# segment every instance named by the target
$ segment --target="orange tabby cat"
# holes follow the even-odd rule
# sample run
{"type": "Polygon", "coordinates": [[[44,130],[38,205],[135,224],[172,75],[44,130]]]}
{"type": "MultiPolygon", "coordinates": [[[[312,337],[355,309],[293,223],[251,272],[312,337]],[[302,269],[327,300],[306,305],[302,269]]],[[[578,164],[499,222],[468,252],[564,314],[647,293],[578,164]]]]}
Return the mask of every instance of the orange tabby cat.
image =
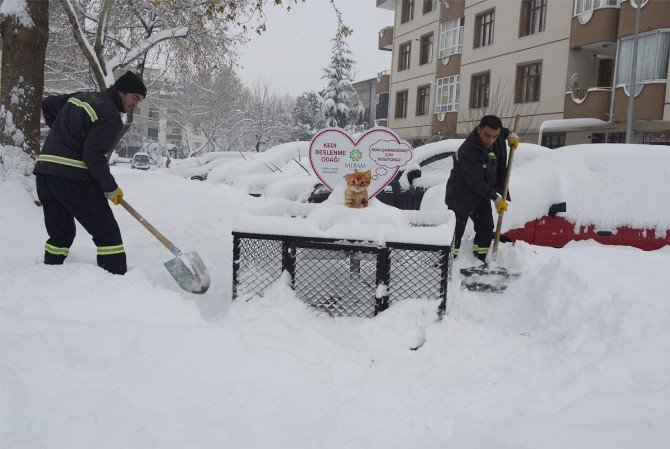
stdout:
{"type": "Polygon", "coordinates": [[[344,176],[347,186],[345,190],[345,205],[352,208],[362,208],[368,206],[368,195],[367,188],[371,182],[371,169],[364,172],[358,172],[356,169],[353,173],[349,173],[344,176]]]}

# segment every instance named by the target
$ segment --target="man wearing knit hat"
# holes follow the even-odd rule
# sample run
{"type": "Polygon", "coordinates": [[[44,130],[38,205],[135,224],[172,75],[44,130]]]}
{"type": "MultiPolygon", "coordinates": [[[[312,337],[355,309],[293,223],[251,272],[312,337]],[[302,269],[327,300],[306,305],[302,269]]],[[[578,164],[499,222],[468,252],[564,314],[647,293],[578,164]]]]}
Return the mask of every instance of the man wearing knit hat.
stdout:
{"type": "Polygon", "coordinates": [[[106,155],[113,150],[113,146],[122,129],[121,113],[131,112],[146,96],[146,88],[141,78],[129,70],[103,92],[83,92],[47,97],[42,101],[42,111],[46,124],[51,129],[39,155],[33,172],[36,176],[37,192],[43,207],[45,224],[49,238],[45,244],[44,263],[51,265],[60,265],[65,261],[76,233],[75,218],[88,231],[97,247],[97,265],[114,274],[124,274],[127,270],[126,257],[119,227],[107,200],[117,205],[123,194],[110,172],[106,155]]]}

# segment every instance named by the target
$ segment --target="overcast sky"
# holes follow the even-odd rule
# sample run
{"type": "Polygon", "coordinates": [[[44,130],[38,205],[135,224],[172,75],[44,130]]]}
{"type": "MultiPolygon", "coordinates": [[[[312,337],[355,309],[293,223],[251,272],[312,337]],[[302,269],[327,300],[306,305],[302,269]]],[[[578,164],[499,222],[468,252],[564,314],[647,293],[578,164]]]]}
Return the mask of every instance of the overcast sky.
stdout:
{"type": "MultiPolygon", "coordinates": [[[[251,85],[254,79],[259,77],[268,79],[274,91],[281,94],[288,93],[296,96],[302,92],[312,90],[319,90],[325,87],[325,80],[321,79],[324,68],[329,64],[332,45],[331,40],[337,29],[337,18],[329,0],[308,0],[295,6],[287,13],[284,8],[268,6],[267,11],[267,31],[260,35],[254,34],[249,42],[241,51],[239,63],[242,67],[238,72],[244,84],[251,85]]],[[[344,23],[355,31],[346,39],[356,61],[356,81],[372,78],[379,72],[390,69],[391,59],[391,52],[378,50],[378,33],[382,28],[393,24],[393,11],[376,8],[376,0],[335,0],[342,13],[344,23]]]]}

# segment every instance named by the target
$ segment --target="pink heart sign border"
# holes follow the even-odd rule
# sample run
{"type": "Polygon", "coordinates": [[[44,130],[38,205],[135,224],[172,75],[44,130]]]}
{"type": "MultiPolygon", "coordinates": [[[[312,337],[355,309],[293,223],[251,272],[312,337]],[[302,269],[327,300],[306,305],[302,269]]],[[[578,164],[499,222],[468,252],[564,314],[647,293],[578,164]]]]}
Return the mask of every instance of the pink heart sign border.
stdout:
{"type": "Polygon", "coordinates": [[[345,184],[344,175],[355,171],[364,171],[371,170],[372,179],[368,191],[368,199],[373,198],[387,186],[394,178],[400,169],[412,159],[412,149],[410,145],[399,137],[390,129],[382,127],[376,127],[367,131],[356,140],[340,128],[330,128],[319,131],[312,139],[310,143],[309,154],[310,162],[314,172],[321,182],[332,191],[339,184],[345,184]]]}

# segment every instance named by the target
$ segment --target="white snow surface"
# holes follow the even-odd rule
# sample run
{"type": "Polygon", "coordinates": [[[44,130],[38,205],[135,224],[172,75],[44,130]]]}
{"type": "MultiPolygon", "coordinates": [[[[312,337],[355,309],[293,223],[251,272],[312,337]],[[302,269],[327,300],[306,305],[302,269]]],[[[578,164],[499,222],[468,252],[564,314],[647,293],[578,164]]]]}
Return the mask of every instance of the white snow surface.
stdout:
{"type": "Polygon", "coordinates": [[[452,211],[436,222],[434,214],[423,212],[428,217],[424,220],[418,211],[405,211],[389,206],[374,198],[370,202],[368,207],[360,209],[349,208],[344,205],[344,186],[338,185],[326,201],[320,204],[300,206],[306,212],[298,216],[296,210],[291,214],[290,210],[278,207],[273,210],[264,210],[257,214],[243,213],[239,214],[233,227],[234,231],[287,236],[297,236],[365,241],[380,244],[391,242],[409,243],[423,245],[437,245],[448,246],[452,243],[455,220],[452,211]],[[430,227],[411,227],[412,222],[436,224],[430,227]]]}
{"type": "MultiPolygon", "coordinates": [[[[1,367],[1,447],[26,449],[265,448],[565,448],[578,449],[665,448],[670,440],[670,290],[667,282],[670,248],[649,252],[582,241],[559,250],[522,244],[501,246],[498,262],[523,274],[501,295],[462,291],[457,273],[449,285],[447,315],[437,322],[434,301],[418,298],[399,301],[374,319],[316,317],[280,279],[264,295],[245,302],[231,302],[232,226],[244,212],[258,217],[290,215],[305,206],[274,198],[254,198],[226,185],[194,182],[159,171],[136,171],[120,164],[111,168],[129,203],[184,251],[198,251],[212,275],[212,287],[199,297],[182,291],[161,264],[173,256],[121,207],[112,207],[123,233],[130,271],[124,276],[113,276],[95,266],[95,246],[81,227],[65,266],[42,265],[45,234],[42,212],[19,182],[9,178],[0,183],[1,367]]],[[[453,272],[473,263],[466,240],[453,272]]],[[[615,202],[609,198],[596,206],[605,216],[615,202]]],[[[599,158],[592,172],[610,160],[599,158]]]]}

